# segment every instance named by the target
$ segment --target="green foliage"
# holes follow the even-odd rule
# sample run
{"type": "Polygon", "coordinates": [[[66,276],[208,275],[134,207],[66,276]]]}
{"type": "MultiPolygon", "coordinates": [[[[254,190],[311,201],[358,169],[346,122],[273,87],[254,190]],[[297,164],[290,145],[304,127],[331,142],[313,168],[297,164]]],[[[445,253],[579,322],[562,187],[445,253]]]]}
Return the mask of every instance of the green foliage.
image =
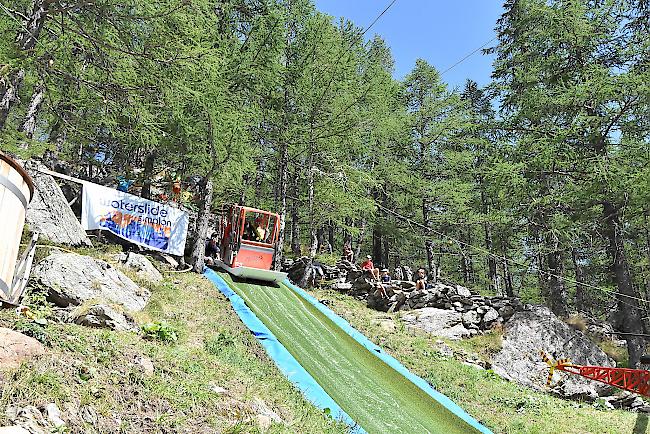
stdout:
{"type": "Polygon", "coordinates": [[[17,331],[33,338],[45,345],[50,345],[50,336],[48,332],[47,325],[40,324],[34,321],[25,319],[20,319],[14,323],[13,328],[17,331]]]}
{"type": "Polygon", "coordinates": [[[146,338],[153,339],[168,343],[175,343],[178,339],[177,331],[169,324],[165,322],[157,321],[145,323],[140,327],[146,338]]]}
{"type": "Polygon", "coordinates": [[[611,202],[617,210],[633,288],[650,288],[648,161],[649,103],[647,4],[617,0],[599,2],[507,0],[496,28],[499,42],[488,51],[495,55],[493,83],[484,89],[469,80],[462,89],[448,89],[436,67],[420,59],[403,81],[393,78],[393,57],[386,43],[378,36],[365,40],[360,29],[347,20],[338,21],[317,11],[312,0],[237,0],[215,4],[206,0],[83,4],[47,17],[34,47],[23,51],[16,43],[22,17],[31,14],[31,2],[21,0],[12,5],[15,17],[0,13],[0,81],[9,82],[22,70],[26,75],[0,133],[1,149],[26,157],[41,155],[47,150],[64,160],[74,175],[112,186],[119,174],[136,180],[137,187],[152,179],[154,192],[170,194],[170,184],[179,175],[192,196],[188,208],[199,210],[203,187],[189,185],[189,176],[213,177],[213,210],[225,203],[240,203],[284,213],[281,253],[317,255],[332,241],[332,262],[347,240],[361,256],[371,253],[377,266],[418,265],[486,294],[520,296],[528,301],[549,303],[555,310],[586,310],[598,315],[612,310],[608,294],[576,284],[574,280],[609,290],[617,287],[603,225],[603,202],[611,202]],[[46,90],[31,139],[22,129],[32,96],[41,84],[46,90]]]}

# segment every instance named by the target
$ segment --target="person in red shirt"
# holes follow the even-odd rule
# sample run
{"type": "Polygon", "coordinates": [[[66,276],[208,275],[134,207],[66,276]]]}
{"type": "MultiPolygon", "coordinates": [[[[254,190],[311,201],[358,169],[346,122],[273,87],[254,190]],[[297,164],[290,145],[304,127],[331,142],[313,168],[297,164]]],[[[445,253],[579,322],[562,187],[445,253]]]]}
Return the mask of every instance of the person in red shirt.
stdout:
{"type": "Polygon", "coordinates": [[[366,259],[361,265],[362,271],[368,272],[374,280],[379,280],[379,269],[374,267],[374,265],[372,261],[372,257],[369,255],[367,255],[366,259]]]}

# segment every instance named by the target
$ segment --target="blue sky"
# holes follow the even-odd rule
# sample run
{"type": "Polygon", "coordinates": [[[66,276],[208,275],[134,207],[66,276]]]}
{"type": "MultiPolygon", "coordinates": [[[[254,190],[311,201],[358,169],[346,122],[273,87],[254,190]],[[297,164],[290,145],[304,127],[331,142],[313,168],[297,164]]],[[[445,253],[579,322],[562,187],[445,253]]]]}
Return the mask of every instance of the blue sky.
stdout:
{"type": "MultiPolygon", "coordinates": [[[[495,35],[494,26],[503,9],[501,0],[397,0],[395,4],[388,10],[366,35],[366,38],[372,38],[374,34],[380,35],[390,47],[395,61],[395,78],[402,79],[413,67],[417,58],[423,58],[442,72],[474,50],[492,39],[495,35]]],[[[315,0],[318,10],[336,17],[344,16],[359,27],[366,28],[390,2],[389,0],[315,0]]],[[[478,52],[444,74],[443,78],[451,87],[462,86],[467,78],[475,79],[481,86],[489,83],[492,58],[478,52]]],[[[495,45],[494,41],[487,46],[495,45]]]]}

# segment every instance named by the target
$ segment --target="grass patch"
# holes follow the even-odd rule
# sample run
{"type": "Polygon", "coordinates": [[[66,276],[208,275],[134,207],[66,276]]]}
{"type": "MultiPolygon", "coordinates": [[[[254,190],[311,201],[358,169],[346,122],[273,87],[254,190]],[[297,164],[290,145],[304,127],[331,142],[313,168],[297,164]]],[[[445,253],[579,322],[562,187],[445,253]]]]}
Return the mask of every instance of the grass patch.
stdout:
{"type": "MultiPolygon", "coordinates": [[[[399,319],[399,313],[381,315],[391,317],[396,323],[395,330],[391,331],[382,328],[373,320],[378,316],[378,312],[368,309],[363,302],[333,291],[317,290],[311,292],[318,298],[330,301],[329,307],[406,366],[409,370],[429,382],[437,390],[449,397],[474,417],[497,433],[534,433],[538,434],[547,433],[580,434],[589,433],[645,433],[647,424],[641,416],[639,425],[635,413],[619,410],[603,410],[598,404],[565,400],[503,380],[490,370],[482,370],[467,366],[452,358],[441,357],[436,348],[439,338],[409,331],[399,319]]],[[[471,352],[485,359],[496,352],[500,346],[501,334],[497,331],[462,341],[445,341],[456,352],[471,352]]]]}
{"type": "MultiPolygon", "coordinates": [[[[64,420],[68,421],[72,432],[99,433],[189,432],[196,433],[261,432],[254,419],[251,404],[255,398],[260,398],[284,419],[286,425],[272,425],[270,432],[340,433],[348,431],[346,426],[332,420],[308,402],[281,374],[251,334],[241,323],[228,302],[207,279],[192,273],[168,273],[161,284],[147,284],[152,296],[146,308],[134,316],[139,323],[164,324],[177,335],[176,341],[148,339],[133,333],[117,332],[55,322],[40,299],[36,299],[32,309],[48,315],[49,322],[37,330],[45,333],[48,355],[24,364],[20,369],[0,373],[0,427],[8,424],[4,411],[8,405],[35,405],[41,409],[50,402],[56,403],[62,411],[64,420]],[[153,374],[146,372],[138,361],[144,358],[150,359],[154,367],[153,374]],[[215,386],[226,389],[225,393],[214,392],[215,386]]],[[[12,310],[0,311],[0,327],[25,328],[26,320],[18,318],[12,310]]],[[[84,249],[85,253],[110,261],[115,249],[100,251],[84,249]]]]}

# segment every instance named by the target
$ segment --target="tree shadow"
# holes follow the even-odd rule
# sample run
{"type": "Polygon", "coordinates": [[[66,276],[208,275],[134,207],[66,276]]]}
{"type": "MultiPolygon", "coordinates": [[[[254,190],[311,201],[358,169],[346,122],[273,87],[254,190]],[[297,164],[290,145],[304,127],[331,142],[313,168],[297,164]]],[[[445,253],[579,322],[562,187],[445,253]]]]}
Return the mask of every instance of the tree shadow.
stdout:
{"type": "Polygon", "coordinates": [[[633,429],[632,434],[645,434],[647,429],[648,423],[648,415],[644,413],[638,413],[635,425],[633,429]]]}

